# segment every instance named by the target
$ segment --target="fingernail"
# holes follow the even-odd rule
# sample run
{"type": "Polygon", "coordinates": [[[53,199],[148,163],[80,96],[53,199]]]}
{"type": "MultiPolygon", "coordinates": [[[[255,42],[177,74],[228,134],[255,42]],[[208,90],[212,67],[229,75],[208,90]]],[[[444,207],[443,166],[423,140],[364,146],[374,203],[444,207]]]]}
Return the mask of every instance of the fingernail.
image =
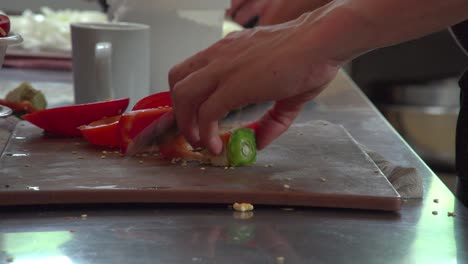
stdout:
{"type": "Polygon", "coordinates": [[[214,154],[215,155],[219,155],[222,151],[223,145],[220,138],[215,136],[216,137],[212,137],[209,141],[208,150],[209,148],[210,152],[214,154]]]}

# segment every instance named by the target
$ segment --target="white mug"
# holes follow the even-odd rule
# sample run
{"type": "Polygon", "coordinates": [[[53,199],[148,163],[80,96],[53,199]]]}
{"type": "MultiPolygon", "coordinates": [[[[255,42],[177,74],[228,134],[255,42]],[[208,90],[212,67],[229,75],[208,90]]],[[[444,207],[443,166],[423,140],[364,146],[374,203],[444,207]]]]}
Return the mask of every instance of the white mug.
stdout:
{"type": "Polygon", "coordinates": [[[111,99],[130,98],[130,108],[134,105],[138,100],[150,94],[150,29],[148,25],[132,23],[72,23],[71,28],[73,69],[75,104],[89,103],[111,99]]]}

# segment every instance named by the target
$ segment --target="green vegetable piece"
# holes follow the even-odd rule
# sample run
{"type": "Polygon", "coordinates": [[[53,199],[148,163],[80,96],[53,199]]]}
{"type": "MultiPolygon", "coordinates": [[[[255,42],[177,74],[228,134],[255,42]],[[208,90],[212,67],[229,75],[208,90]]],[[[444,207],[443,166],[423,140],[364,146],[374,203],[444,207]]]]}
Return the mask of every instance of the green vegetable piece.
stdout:
{"type": "Polygon", "coordinates": [[[14,89],[7,94],[5,100],[8,102],[13,102],[20,103],[24,101],[28,101],[31,102],[32,106],[38,110],[44,110],[47,106],[47,102],[43,93],[40,91],[33,88],[29,82],[23,82],[20,86],[14,89]]]}
{"type": "Polygon", "coordinates": [[[234,131],[230,137],[228,143],[227,150],[227,154],[230,165],[234,167],[241,166],[250,165],[256,162],[256,153],[257,155],[255,134],[254,130],[247,128],[241,128],[234,131]]]}

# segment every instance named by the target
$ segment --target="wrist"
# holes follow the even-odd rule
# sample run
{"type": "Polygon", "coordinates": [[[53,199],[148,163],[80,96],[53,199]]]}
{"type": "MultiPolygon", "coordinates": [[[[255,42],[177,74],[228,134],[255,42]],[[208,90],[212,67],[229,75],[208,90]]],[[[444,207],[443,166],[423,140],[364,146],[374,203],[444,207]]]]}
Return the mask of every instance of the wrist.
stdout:
{"type": "Polygon", "coordinates": [[[304,33],[311,49],[317,50],[324,54],[331,60],[341,64],[345,63],[360,55],[369,51],[377,47],[378,43],[378,36],[373,29],[371,24],[365,17],[360,15],[352,9],[338,3],[331,3],[315,11],[304,16],[304,33]]]}

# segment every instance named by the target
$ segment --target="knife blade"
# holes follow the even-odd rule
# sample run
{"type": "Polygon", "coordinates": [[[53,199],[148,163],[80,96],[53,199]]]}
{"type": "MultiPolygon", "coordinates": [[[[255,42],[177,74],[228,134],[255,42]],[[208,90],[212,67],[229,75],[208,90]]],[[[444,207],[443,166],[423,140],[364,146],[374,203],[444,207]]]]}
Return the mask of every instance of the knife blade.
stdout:
{"type": "Polygon", "coordinates": [[[126,155],[132,156],[144,150],[150,146],[156,145],[162,142],[170,135],[177,133],[177,127],[174,115],[172,111],[171,111],[162,115],[162,116],[151,123],[138,134],[128,146],[127,150],[126,155]]]}

